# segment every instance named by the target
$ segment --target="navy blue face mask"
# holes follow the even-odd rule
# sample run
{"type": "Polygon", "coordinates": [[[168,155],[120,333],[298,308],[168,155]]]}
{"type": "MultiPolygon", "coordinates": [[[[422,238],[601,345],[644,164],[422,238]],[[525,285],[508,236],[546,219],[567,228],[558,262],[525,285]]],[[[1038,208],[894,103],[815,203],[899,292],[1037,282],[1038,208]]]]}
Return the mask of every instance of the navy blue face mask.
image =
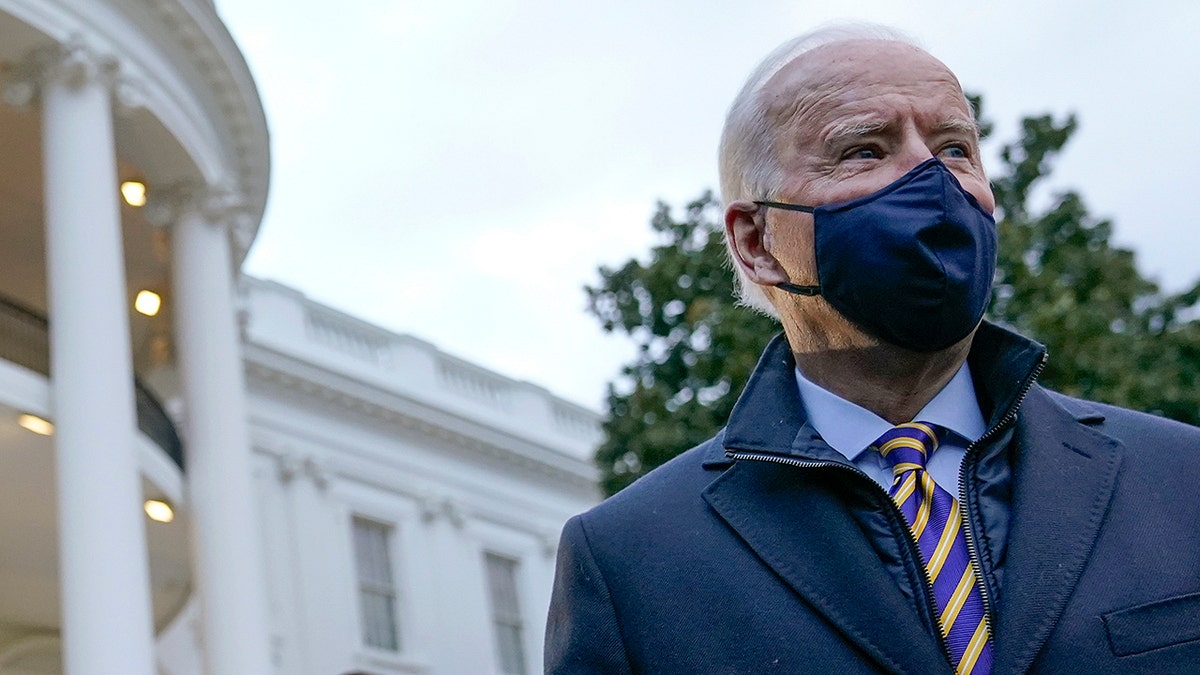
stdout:
{"type": "Polygon", "coordinates": [[[988,304],[997,258],[995,219],[961,185],[940,160],[932,157],[880,191],[850,201],[813,207],[767,201],[755,201],[761,206],[812,213],[814,218],[815,250],[819,286],[803,286],[784,282],[776,286],[786,291],[805,296],[822,295],[842,315],[869,333],[892,344],[923,352],[939,351],[965,338],[979,323],[988,304]]]}

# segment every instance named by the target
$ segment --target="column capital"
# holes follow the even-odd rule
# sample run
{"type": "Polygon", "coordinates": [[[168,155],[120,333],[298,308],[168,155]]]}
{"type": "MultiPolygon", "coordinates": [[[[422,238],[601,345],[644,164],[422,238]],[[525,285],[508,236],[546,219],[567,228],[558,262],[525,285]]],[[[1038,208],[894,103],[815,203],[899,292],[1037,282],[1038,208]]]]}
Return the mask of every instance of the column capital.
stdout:
{"type": "Polygon", "coordinates": [[[249,216],[249,208],[240,192],[227,186],[190,183],[181,183],[158,188],[151,196],[146,211],[146,217],[155,226],[168,228],[187,216],[197,216],[212,226],[225,227],[235,234],[249,216]]]}
{"type": "Polygon", "coordinates": [[[466,523],[466,515],[464,507],[454,498],[433,493],[425,493],[417,497],[417,502],[422,522],[431,524],[443,518],[456,529],[462,529],[466,523]]]}
{"type": "Polygon", "coordinates": [[[79,34],[74,34],[64,42],[45,45],[35,48],[3,72],[3,99],[9,106],[26,107],[33,104],[43,86],[49,83],[60,83],[72,88],[78,88],[90,83],[98,82],[115,91],[129,90],[120,97],[125,105],[136,104],[138,98],[132,94],[137,89],[130,84],[122,89],[119,64],[115,57],[100,52],[92,46],[79,34]]]}
{"type": "Polygon", "coordinates": [[[311,454],[302,454],[290,449],[286,449],[274,457],[276,476],[279,482],[285,485],[293,483],[297,478],[306,477],[321,491],[327,491],[332,479],[332,472],[325,461],[311,454]]]}
{"type": "Polygon", "coordinates": [[[301,472],[303,468],[302,459],[295,453],[285,449],[282,453],[274,456],[274,461],[276,472],[276,476],[279,482],[284,485],[290,484],[301,472]]]}

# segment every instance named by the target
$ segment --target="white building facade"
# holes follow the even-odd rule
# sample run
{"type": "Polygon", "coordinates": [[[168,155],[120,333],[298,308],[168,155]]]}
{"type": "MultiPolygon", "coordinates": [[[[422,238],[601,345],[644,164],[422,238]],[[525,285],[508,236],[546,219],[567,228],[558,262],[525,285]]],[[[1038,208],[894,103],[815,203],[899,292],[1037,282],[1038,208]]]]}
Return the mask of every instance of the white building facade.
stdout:
{"type": "Polygon", "coordinates": [[[317,304],[285,286],[248,279],[243,287],[251,437],[254,450],[256,494],[260,496],[270,594],[274,656],[279,672],[318,675],[357,669],[372,673],[541,673],[541,649],[559,531],[567,518],[597,502],[596,473],[589,459],[598,439],[596,414],[554,397],[536,385],[513,381],[446,354],[413,337],[395,335],[317,304]]]}
{"type": "Polygon", "coordinates": [[[438,352],[430,345],[358,322],[273,283],[236,279],[265,207],[270,164],[265,116],[249,70],[210,0],[0,0],[0,321],[0,596],[0,674],[79,674],[446,673],[537,672],[556,535],[564,519],[597,500],[589,454],[598,440],[595,414],[438,352]]]}

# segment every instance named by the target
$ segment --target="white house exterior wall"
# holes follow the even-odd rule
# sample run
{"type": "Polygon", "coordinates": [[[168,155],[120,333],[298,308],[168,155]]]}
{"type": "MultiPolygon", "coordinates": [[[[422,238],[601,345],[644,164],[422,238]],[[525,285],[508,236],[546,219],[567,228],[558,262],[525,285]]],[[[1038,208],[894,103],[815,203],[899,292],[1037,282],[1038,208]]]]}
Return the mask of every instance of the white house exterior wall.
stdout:
{"type": "Polygon", "coordinates": [[[597,438],[596,416],[527,384],[511,381],[441,353],[426,343],[391,334],[310,301],[289,288],[247,279],[243,291],[250,425],[265,546],[276,668],[290,675],[337,675],[357,668],[371,673],[484,674],[498,672],[484,559],[488,552],[516,560],[527,672],[541,671],[541,640],[552,581],[557,535],[565,519],[597,502],[596,476],[588,458],[597,438]],[[398,589],[402,648],[397,654],[362,646],[351,528],[355,515],[394,526],[393,567],[398,589]],[[489,396],[474,396],[452,380],[434,376],[447,368],[469,368],[489,396]],[[313,315],[338,324],[345,333],[339,341],[314,331],[313,315]],[[512,404],[514,412],[502,423],[486,407],[512,404]],[[565,422],[547,412],[559,405],[576,417],[565,422]],[[512,389],[528,398],[508,397],[512,389]],[[580,434],[589,421],[591,434],[580,434]]]}

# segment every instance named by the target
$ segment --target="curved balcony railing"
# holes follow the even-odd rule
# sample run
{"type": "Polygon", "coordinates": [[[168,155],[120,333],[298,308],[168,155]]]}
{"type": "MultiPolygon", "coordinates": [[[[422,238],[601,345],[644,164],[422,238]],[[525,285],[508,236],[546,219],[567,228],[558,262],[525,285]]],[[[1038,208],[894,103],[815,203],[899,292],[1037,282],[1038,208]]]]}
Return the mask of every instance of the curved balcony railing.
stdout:
{"type": "MultiPolygon", "coordinates": [[[[50,375],[48,330],[46,318],[11,301],[0,297],[0,357],[46,376],[50,375]]],[[[139,430],[161,448],[182,470],[185,466],[182,444],[173,423],[156,397],[135,376],[134,381],[136,409],[139,430]]]]}

